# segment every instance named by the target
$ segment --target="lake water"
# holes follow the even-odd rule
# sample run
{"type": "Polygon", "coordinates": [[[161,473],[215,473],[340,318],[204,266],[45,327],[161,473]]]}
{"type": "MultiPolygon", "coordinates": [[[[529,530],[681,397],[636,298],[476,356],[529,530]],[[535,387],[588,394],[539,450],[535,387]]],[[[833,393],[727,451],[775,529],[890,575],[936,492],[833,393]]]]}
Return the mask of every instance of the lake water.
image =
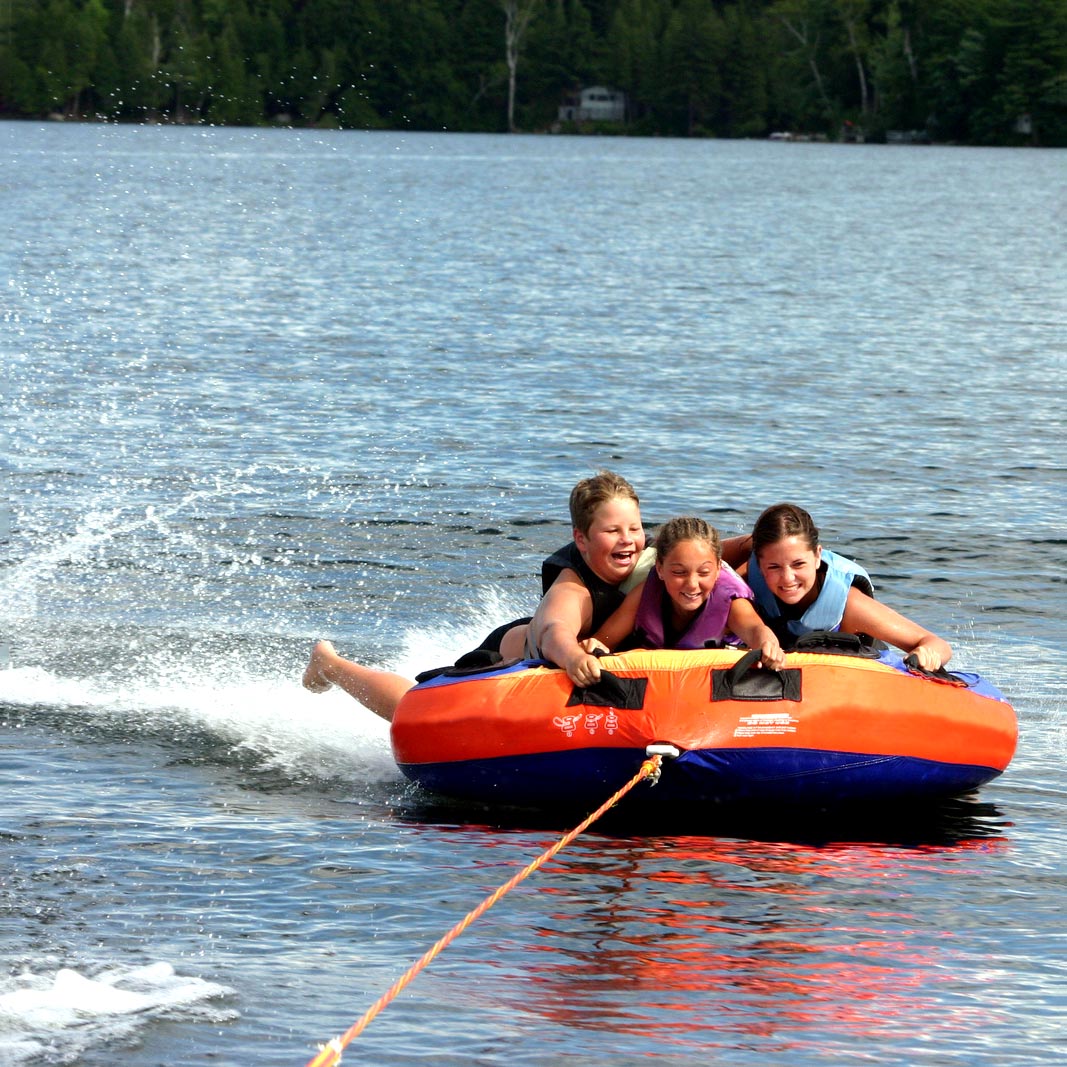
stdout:
{"type": "Polygon", "coordinates": [[[348,655],[407,674],[450,660],[496,623],[533,607],[540,559],[566,540],[569,486],[605,465],[636,484],[647,524],[695,511],[729,534],[745,531],[764,505],[791,498],[812,510],[826,543],[864,561],[883,599],[951,640],[959,668],[982,671],[1017,707],[1021,734],[1015,762],[978,795],[874,825],[594,827],[472,926],[350,1047],[345,1062],[507,1065],[1060,1064],[1067,1055],[1065,695],[1067,532],[1067,152],[732,142],[0,124],[4,485],[0,698],[0,1064],[297,1066],[350,1024],[445,931],[573,824],[445,804],[409,788],[393,764],[385,725],[340,693],[312,696],[298,682],[312,639],[328,635],[348,655]]]}

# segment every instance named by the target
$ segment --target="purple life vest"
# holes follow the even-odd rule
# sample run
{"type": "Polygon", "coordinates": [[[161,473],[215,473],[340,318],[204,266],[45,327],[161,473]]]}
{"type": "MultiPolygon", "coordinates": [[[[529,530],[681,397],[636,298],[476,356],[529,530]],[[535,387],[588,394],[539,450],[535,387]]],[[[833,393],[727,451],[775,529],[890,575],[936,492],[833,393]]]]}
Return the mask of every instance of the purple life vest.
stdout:
{"type": "Polygon", "coordinates": [[[665,586],[654,567],[649,573],[644,586],[635,619],[633,639],[629,643],[635,647],[655,648],[698,649],[708,647],[708,643],[721,644],[725,637],[730,608],[735,599],[753,600],[753,594],[746,583],[726,564],[722,564],[715,584],[707,601],[673,645],[667,646],[664,617],[671,609],[665,586]]]}

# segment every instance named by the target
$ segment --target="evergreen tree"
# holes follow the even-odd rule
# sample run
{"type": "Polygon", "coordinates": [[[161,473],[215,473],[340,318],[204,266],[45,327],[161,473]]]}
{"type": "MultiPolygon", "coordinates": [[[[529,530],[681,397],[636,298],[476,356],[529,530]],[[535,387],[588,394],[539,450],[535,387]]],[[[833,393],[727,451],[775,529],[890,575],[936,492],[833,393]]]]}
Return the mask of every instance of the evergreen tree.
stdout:
{"type": "Polygon", "coordinates": [[[717,127],[721,135],[732,137],[764,137],[772,130],[772,87],[778,62],[768,43],[777,35],[768,33],[767,19],[755,10],[751,4],[743,2],[726,8],[723,19],[724,42],[721,69],[722,89],[717,127]]]}
{"type": "Polygon", "coordinates": [[[724,131],[716,128],[720,110],[722,90],[721,73],[725,52],[725,36],[721,18],[706,0],[680,0],[679,6],[671,13],[664,35],[660,100],[670,132],[685,136],[702,135],[724,131]]]}
{"type": "Polygon", "coordinates": [[[897,0],[892,0],[881,15],[881,31],[873,42],[870,52],[870,69],[880,129],[886,129],[925,132],[928,117],[919,90],[917,58],[913,46],[913,28],[897,0]]]}
{"type": "Polygon", "coordinates": [[[607,42],[607,67],[611,83],[628,93],[635,132],[648,133],[659,132],[663,118],[663,80],[661,76],[661,59],[665,34],[672,12],[670,0],[620,0],[609,30],[607,42]]]}
{"type": "Polygon", "coordinates": [[[1007,0],[992,13],[991,32],[997,44],[993,61],[996,65],[995,86],[989,111],[995,125],[984,133],[992,143],[1002,143],[1006,138],[1029,144],[1067,144],[1067,5],[1061,0],[1007,0]]]}
{"type": "Polygon", "coordinates": [[[833,59],[832,39],[835,27],[835,15],[831,0],[777,0],[770,8],[770,14],[777,26],[780,52],[787,69],[789,82],[796,93],[790,105],[801,129],[836,129],[842,109],[841,102],[831,95],[832,87],[831,70],[833,59]]]}
{"type": "Polygon", "coordinates": [[[463,0],[455,23],[457,27],[456,39],[462,42],[457,72],[464,97],[458,116],[459,128],[490,132],[504,131],[506,125],[508,72],[501,45],[500,9],[494,0],[463,0]]]}

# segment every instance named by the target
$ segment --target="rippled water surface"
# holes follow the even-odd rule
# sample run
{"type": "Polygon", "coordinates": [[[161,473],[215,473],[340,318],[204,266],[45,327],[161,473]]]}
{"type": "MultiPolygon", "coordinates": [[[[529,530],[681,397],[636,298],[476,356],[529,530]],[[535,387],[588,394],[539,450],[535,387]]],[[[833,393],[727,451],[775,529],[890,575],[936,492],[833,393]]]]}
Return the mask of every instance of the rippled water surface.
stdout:
{"type": "Polygon", "coordinates": [[[1051,1064],[1063,1061],[1067,947],[1063,926],[1064,585],[1067,154],[1008,150],[12,124],[0,124],[4,472],[0,700],[0,1064],[305,1064],[318,1043],[344,1030],[450,926],[559,837],[567,820],[450,806],[407,787],[391,759],[386,726],[342,694],[306,694],[298,680],[312,638],[329,635],[348,654],[407,674],[449,660],[498,622],[531,609],[540,559],[567,538],[566,496],[573,481],[607,465],[636,483],[648,525],[694,510],[736,534],[769,503],[792,498],[812,510],[827,543],[863,560],[884,599],[950,639],[960,668],[979,670],[1004,690],[1020,715],[1020,749],[1006,774],[972,797],[871,822],[715,819],[696,826],[599,823],[473,925],[352,1045],[345,1062],[465,1064],[1051,1064]]]}

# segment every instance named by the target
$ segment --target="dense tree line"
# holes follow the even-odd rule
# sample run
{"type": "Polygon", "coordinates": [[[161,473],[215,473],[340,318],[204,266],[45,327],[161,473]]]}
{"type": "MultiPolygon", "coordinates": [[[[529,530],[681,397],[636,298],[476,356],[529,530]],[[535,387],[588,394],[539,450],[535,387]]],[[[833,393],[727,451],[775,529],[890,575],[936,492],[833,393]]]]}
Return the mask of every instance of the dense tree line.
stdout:
{"type": "Polygon", "coordinates": [[[779,130],[839,137],[842,130],[861,130],[869,140],[903,129],[934,140],[978,144],[1067,145],[1067,0],[0,0],[0,114],[9,117],[69,117],[215,123],[485,131],[552,128],[564,95],[584,85],[601,84],[625,91],[629,106],[624,132],[684,136],[762,137],[779,130]]]}

